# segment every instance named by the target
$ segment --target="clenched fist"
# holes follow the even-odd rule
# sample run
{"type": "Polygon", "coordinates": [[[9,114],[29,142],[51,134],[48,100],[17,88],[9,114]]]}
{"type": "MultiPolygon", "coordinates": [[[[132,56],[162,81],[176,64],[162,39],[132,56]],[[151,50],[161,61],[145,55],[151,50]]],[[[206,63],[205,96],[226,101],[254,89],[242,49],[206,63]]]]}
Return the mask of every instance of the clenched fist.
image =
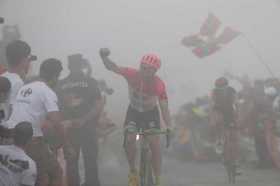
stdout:
{"type": "Polygon", "coordinates": [[[101,57],[108,57],[110,54],[110,50],[107,48],[101,48],[99,52],[101,57]]]}

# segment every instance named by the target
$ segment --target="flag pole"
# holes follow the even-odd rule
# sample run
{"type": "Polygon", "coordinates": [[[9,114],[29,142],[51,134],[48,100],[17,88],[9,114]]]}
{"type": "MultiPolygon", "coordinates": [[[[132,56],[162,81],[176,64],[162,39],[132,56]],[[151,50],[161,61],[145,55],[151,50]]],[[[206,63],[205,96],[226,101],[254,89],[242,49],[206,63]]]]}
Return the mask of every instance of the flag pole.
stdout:
{"type": "Polygon", "coordinates": [[[272,77],[272,78],[276,78],[276,77],[271,69],[268,64],[266,64],[262,56],[255,46],[252,43],[249,39],[244,33],[240,34],[242,35],[247,42],[247,43],[250,48],[255,54],[258,59],[259,62],[265,67],[268,72],[272,77]]]}

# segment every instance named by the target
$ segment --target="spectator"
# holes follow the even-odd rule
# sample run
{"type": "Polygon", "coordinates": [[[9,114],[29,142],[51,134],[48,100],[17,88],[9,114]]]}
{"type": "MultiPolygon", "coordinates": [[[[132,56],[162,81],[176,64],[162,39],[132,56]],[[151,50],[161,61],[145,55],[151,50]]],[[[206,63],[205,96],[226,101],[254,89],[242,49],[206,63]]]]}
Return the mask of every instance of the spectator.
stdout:
{"type": "Polygon", "coordinates": [[[70,120],[72,124],[69,128],[67,137],[68,136],[76,155],[74,156],[69,156],[67,147],[64,150],[66,161],[68,184],[70,186],[78,186],[80,182],[78,162],[81,149],[83,155],[85,171],[85,186],[100,186],[98,175],[97,158],[98,153],[97,143],[96,128],[100,114],[103,106],[101,94],[99,90],[97,81],[89,76],[88,73],[84,73],[84,69],[86,60],[82,58],[82,54],[75,54],[68,57],[68,67],[70,71],[69,76],[62,80],[57,87],[60,100],[65,119],[70,120]]]}
{"type": "Polygon", "coordinates": [[[21,122],[15,126],[14,131],[13,142],[14,140],[14,145],[10,145],[0,146],[0,182],[1,186],[34,186],[35,184],[37,172],[35,163],[25,152],[28,144],[32,138],[33,134],[33,130],[31,124],[27,122],[21,122]]]}

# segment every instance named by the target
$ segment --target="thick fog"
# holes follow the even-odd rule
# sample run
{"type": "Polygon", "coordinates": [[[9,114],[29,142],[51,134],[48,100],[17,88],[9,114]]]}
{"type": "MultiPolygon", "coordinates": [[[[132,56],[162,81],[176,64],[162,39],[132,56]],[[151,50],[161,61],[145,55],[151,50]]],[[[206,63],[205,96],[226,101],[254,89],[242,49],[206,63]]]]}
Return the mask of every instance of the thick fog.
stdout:
{"type": "MultiPolygon", "coordinates": [[[[264,77],[270,75],[260,63],[244,37],[240,36],[217,53],[204,59],[199,59],[180,43],[183,37],[198,32],[201,25],[206,18],[209,12],[213,12],[226,25],[230,26],[246,35],[260,53],[267,64],[272,68],[274,73],[278,76],[279,62],[280,55],[278,46],[279,40],[280,27],[277,20],[280,16],[280,3],[275,0],[145,0],[138,1],[132,0],[8,0],[0,0],[0,16],[5,17],[6,24],[19,24],[24,40],[28,41],[40,61],[49,57],[56,57],[66,63],[67,55],[79,52],[91,61],[94,71],[94,77],[107,80],[109,85],[115,89],[115,94],[108,99],[108,107],[110,114],[115,118],[122,119],[128,101],[126,84],[123,79],[105,70],[98,55],[99,47],[109,47],[112,51],[112,59],[121,65],[126,66],[138,67],[139,60],[144,53],[155,52],[161,55],[163,66],[159,74],[167,83],[171,107],[173,113],[183,102],[208,93],[215,78],[227,70],[239,75],[246,73],[251,77],[264,77]]],[[[34,73],[38,68],[38,64],[34,64],[34,73]]]]}

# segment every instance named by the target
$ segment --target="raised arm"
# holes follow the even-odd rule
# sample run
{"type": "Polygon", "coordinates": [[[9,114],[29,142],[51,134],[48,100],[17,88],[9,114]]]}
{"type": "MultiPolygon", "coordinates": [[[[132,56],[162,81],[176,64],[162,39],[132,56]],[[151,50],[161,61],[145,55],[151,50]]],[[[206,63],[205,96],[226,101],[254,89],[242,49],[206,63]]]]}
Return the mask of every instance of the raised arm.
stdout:
{"type": "Polygon", "coordinates": [[[106,68],[107,69],[114,72],[119,74],[121,72],[121,68],[109,58],[110,52],[111,51],[107,48],[101,48],[99,52],[99,53],[104,65],[106,68]]]}

